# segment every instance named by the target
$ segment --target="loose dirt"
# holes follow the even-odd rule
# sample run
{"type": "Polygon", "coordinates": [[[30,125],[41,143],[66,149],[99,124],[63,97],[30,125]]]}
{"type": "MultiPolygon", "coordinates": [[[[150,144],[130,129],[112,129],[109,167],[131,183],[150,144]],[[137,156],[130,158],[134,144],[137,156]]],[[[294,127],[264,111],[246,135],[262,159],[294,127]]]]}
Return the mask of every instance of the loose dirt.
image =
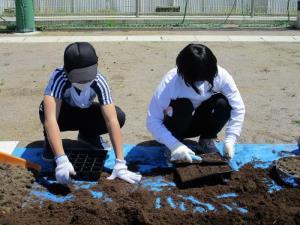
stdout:
{"type": "Polygon", "coordinates": [[[34,180],[33,174],[29,171],[16,166],[7,165],[7,164],[0,163],[0,217],[7,214],[12,212],[20,208],[25,199],[29,192],[31,187],[34,180]]]}
{"type": "MultiPolygon", "coordinates": [[[[45,202],[41,205],[37,204],[33,204],[14,212],[8,217],[1,219],[7,224],[82,224],[152,224],[228,224],[287,224],[291,225],[300,223],[300,189],[286,187],[280,191],[269,193],[270,176],[273,170],[270,168],[266,170],[253,168],[251,165],[246,165],[238,172],[232,172],[232,178],[227,185],[204,186],[187,189],[179,189],[175,187],[164,187],[163,191],[159,192],[145,190],[145,188],[131,185],[119,180],[109,181],[104,178],[108,175],[104,173],[101,178],[100,183],[92,188],[95,191],[100,191],[105,193],[108,197],[112,199],[112,202],[104,202],[98,199],[94,199],[89,191],[85,190],[77,191],[72,190],[76,196],[75,200],[62,203],[45,202]],[[205,211],[199,213],[199,202],[211,205],[204,207],[205,211]],[[160,208],[156,207],[158,197],[160,200],[160,208]],[[184,205],[184,212],[179,205],[184,205]],[[222,195],[225,193],[229,195],[222,195]]],[[[173,180],[172,173],[165,176],[167,180],[173,180]]]]}

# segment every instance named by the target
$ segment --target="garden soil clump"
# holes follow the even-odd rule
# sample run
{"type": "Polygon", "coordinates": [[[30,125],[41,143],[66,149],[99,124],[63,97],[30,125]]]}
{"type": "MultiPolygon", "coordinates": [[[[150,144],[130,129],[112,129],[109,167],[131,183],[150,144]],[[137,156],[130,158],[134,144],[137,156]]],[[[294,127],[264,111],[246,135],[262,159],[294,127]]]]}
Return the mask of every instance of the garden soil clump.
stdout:
{"type": "Polygon", "coordinates": [[[25,169],[15,166],[8,165],[6,164],[0,163],[0,217],[4,216],[11,212],[16,210],[21,207],[21,206],[29,192],[31,187],[34,180],[33,174],[29,171],[25,169]]]}
{"type": "MultiPolygon", "coordinates": [[[[282,190],[269,192],[272,181],[270,177],[275,177],[271,168],[265,170],[253,168],[251,165],[245,165],[240,171],[232,173],[231,178],[227,185],[220,185],[196,187],[187,189],[179,189],[173,186],[164,186],[161,191],[155,191],[147,190],[147,187],[138,186],[134,186],[119,180],[110,181],[105,179],[108,174],[102,174],[99,184],[92,187],[92,191],[100,191],[112,200],[106,202],[101,199],[95,199],[92,197],[91,190],[72,190],[75,196],[74,200],[61,203],[45,202],[41,205],[36,203],[29,204],[25,207],[13,213],[8,217],[2,219],[7,224],[88,224],[92,225],[97,224],[190,224],[285,224],[300,224],[300,190],[296,188],[292,188],[285,186],[282,190]],[[209,204],[215,208],[202,212],[196,211],[197,201],[209,204]],[[158,199],[160,199],[160,207],[155,207],[158,199]],[[191,196],[197,200],[196,202],[191,200],[191,196]],[[184,210],[179,206],[185,204],[184,210]],[[246,210],[241,212],[240,208],[246,210]],[[228,196],[223,196],[226,192],[228,196]]],[[[173,176],[171,173],[164,176],[165,180],[173,181],[173,176]]],[[[146,179],[150,177],[143,177],[146,179]]]]}

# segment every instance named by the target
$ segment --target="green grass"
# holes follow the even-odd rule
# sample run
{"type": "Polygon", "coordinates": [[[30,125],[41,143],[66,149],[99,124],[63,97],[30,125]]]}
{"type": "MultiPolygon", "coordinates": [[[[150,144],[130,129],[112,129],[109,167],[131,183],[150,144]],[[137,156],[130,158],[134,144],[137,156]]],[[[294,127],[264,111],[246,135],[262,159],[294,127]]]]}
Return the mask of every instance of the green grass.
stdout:
{"type": "Polygon", "coordinates": [[[0,82],[0,93],[2,90],[1,89],[3,85],[4,87],[4,79],[1,79],[0,82]]]}
{"type": "MultiPolygon", "coordinates": [[[[141,30],[148,29],[170,29],[183,30],[187,29],[202,30],[208,30],[229,29],[233,27],[236,29],[282,29],[291,28],[293,24],[286,21],[272,21],[268,22],[256,21],[251,22],[242,21],[234,23],[230,22],[225,24],[222,22],[212,21],[214,22],[204,21],[192,21],[186,20],[183,24],[181,20],[175,20],[170,21],[166,20],[155,21],[151,20],[138,21],[114,20],[104,20],[94,21],[92,20],[88,21],[81,20],[77,21],[64,21],[46,22],[36,21],[36,30],[40,31],[67,30],[97,30],[101,29],[105,30],[128,29],[128,30],[132,29],[136,30],[141,29],[141,30]]],[[[16,26],[14,22],[8,22],[0,24],[0,33],[8,33],[15,32],[16,26]]]]}
{"type": "Polygon", "coordinates": [[[293,120],[292,123],[296,125],[300,126],[300,120],[293,120]]]}
{"type": "Polygon", "coordinates": [[[8,23],[4,24],[0,24],[0,33],[10,33],[15,32],[16,28],[16,25],[13,23],[8,23]]]}

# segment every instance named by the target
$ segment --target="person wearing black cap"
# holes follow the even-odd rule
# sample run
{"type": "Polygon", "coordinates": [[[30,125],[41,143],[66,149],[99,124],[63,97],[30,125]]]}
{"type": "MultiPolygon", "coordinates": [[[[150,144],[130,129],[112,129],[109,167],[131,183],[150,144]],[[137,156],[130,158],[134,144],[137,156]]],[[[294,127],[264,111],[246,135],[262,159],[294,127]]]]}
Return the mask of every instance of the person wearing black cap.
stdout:
{"type": "Polygon", "coordinates": [[[62,141],[60,135],[60,131],[71,131],[78,130],[78,140],[86,143],[93,147],[104,149],[101,140],[101,134],[109,133],[110,137],[116,157],[116,162],[112,174],[108,179],[114,179],[117,177],[131,183],[138,183],[141,179],[141,175],[128,171],[125,159],[124,161],[121,128],[125,122],[125,114],[120,108],[114,105],[112,98],[110,89],[104,76],[98,72],[97,68],[98,64],[98,58],[95,50],[92,45],[86,42],[76,42],[67,46],[64,53],[64,66],[56,69],[52,73],[49,81],[44,93],[44,98],[40,106],[39,111],[40,119],[44,127],[45,144],[44,151],[42,156],[44,160],[51,161],[55,160],[57,166],[55,172],[57,181],[62,184],[67,184],[71,182],[70,175],[75,175],[76,172],[64,152],[62,141]],[[97,97],[99,102],[93,101],[97,97]]]}

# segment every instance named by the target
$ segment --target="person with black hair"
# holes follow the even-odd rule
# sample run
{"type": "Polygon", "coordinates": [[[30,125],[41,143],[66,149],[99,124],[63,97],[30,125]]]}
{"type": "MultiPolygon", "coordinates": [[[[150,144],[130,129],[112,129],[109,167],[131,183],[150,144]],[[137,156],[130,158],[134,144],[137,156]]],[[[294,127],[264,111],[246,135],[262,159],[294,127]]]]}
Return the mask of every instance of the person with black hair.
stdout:
{"type": "Polygon", "coordinates": [[[94,48],[90,43],[84,42],[76,42],[67,46],[64,53],[64,66],[55,69],[52,73],[49,81],[44,93],[44,98],[40,106],[39,111],[40,119],[44,127],[45,144],[42,158],[47,161],[51,161],[55,160],[56,164],[55,175],[58,182],[62,184],[67,184],[71,182],[70,175],[75,175],[76,172],[65,154],[60,135],[60,131],[73,131],[78,130],[78,140],[85,143],[94,148],[100,150],[105,148],[102,141],[101,134],[109,133],[110,138],[116,157],[115,165],[111,175],[108,179],[114,179],[117,177],[131,183],[138,183],[141,179],[141,175],[131,172],[127,169],[126,162],[123,155],[123,147],[121,129],[125,122],[125,113],[118,107],[114,105],[111,94],[111,91],[105,78],[97,69],[98,63],[98,57],[94,48]],[[98,102],[93,102],[97,95],[98,102]]]}
{"type": "Polygon", "coordinates": [[[182,139],[199,136],[198,147],[199,152],[205,153],[218,152],[214,141],[217,137],[217,135],[225,125],[228,122],[225,134],[224,145],[224,152],[225,156],[231,159],[234,157],[235,149],[235,143],[240,135],[245,113],[245,107],[243,101],[236,85],[231,75],[223,68],[217,64],[217,59],[211,50],[207,47],[201,44],[190,44],[183,48],[180,52],[176,59],[177,68],[170,70],[163,78],[156,90],[152,98],[148,109],[147,122],[147,127],[157,141],[167,146],[171,153],[171,161],[176,161],[178,160],[192,162],[195,157],[195,153],[188,147],[182,143],[182,139]]]}

